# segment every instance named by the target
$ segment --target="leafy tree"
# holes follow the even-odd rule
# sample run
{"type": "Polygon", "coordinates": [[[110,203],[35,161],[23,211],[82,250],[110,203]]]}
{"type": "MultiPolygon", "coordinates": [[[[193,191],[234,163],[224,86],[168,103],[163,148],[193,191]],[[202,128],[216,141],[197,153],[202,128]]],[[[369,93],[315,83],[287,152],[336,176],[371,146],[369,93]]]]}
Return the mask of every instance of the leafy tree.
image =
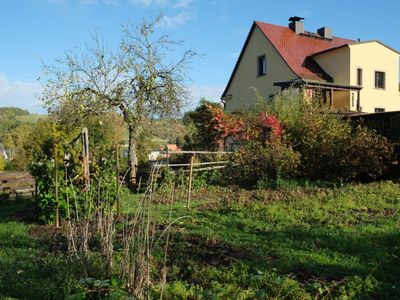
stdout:
{"type": "Polygon", "coordinates": [[[221,139],[221,132],[215,129],[216,122],[214,121],[215,115],[214,110],[225,115],[222,108],[219,104],[211,102],[203,98],[195,110],[184,113],[183,122],[187,129],[188,133],[184,137],[183,148],[189,150],[216,150],[220,147],[219,142],[221,139]]]}
{"type": "Polygon", "coordinates": [[[119,51],[114,53],[106,50],[102,41],[99,37],[94,37],[94,46],[90,47],[78,54],[71,52],[67,52],[64,60],[59,60],[56,65],[45,66],[46,81],[44,87],[44,101],[51,113],[55,114],[66,123],[77,124],[87,117],[110,111],[119,111],[123,117],[129,132],[128,166],[130,170],[129,179],[130,183],[135,184],[138,163],[137,152],[138,133],[142,122],[145,118],[172,114],[179,112],[184,102],[186,93],[184,88],[185,72],[189,62],[196,54],[191,50],[184,51],[177,61],[171,62],[167,60],[167,54],[172,52],[176,56],[176,47],[179,43],[172,41],[168,36],[156,34],[156,29],[161,19],[159,17],[149,22],[144,20],[139,26],[132,28],[125,28],[119,51]]]}

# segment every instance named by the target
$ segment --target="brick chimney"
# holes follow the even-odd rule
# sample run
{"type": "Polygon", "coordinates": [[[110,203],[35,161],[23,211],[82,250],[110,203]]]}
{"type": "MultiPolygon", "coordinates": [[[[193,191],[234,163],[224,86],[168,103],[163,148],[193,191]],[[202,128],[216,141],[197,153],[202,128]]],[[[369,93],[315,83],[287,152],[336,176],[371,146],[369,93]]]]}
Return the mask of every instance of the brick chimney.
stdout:
{"type": "Polygon", "coordinates": [[[321,27],[323,28],[319,28],[317,31],[320,36],[326,39],[332,39],[332,29],[328,27],[321,27]]]}
{"type": "Polygon", "coordinates": [[[293,30],[296,34],[303,34],[304,32],[304,25],[302,21],[304,18],[296,16],[294,16],[289,18],[290,23],[289,24],[289,28],[293,30]]]}

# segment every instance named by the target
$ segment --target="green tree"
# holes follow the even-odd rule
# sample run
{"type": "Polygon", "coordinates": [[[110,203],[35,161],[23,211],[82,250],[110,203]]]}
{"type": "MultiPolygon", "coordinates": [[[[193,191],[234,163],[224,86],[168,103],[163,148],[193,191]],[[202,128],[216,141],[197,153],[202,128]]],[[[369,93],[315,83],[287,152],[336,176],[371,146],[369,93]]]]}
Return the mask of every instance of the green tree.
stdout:
{"type": "Polygon", "coordinates": [[[187,133],[184,137],[183,148],[186,150],[216,150],[219,148],[219,144],[216,142],[220,134],[212,128],[213,126],[214,115],[207,106],[211,106],[220,108],[220,105],[218,103],[214,103],[202,98],[198,106],[192,111],[186,112],[183,118],[183,123],[186,127],[187,133]]]}
{"type": "Polygon", "coordinates": [[[68,51],[64,60],[59,60],[56,65],[45,66],[45,81],[43,98],[50,112],[69,123],[77,123],[90,116],[110,111],[119,111],[123,117],[129,132],[128,166],[130,170],[129,179],[130,183],[135,184],[138,163],[137,152],[138,133],[142,121],[146,118],[165,115],[170,115],[180,111],[186,95],[184,84],[186,77],[185,71],[189,63],[196,54],[191,50],[184,51],[176,62],[172,62],[167,59],[167,54],[172,52],[176,58],[178,43],[173,41],[167,36],[157,34],[156,29],[162,18],[158,17],[150,22],[144,21],[138,26],[131,28],[125,28],[119,51],[114,53],[105,49],[103,41],[98,37],[94,37],[94,46],[88,48],[79,54],[68,51]]]}

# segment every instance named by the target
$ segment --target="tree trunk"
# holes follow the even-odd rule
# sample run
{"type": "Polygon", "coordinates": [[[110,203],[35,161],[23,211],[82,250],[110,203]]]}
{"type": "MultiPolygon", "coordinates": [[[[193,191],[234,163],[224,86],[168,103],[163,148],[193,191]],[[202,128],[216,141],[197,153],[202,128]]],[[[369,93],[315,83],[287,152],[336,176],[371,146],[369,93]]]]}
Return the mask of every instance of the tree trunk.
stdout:
{"type": "Polygon", "coordinates": [[[136,178],[138,165],[138,161],[136,153],[137,140],[136,137],[136,127],[129,124],[128,129],[129,133],[128,164],[129,169],[130,167],[129,174],[129,184],[132,188],[136,186],[136,178]]]}

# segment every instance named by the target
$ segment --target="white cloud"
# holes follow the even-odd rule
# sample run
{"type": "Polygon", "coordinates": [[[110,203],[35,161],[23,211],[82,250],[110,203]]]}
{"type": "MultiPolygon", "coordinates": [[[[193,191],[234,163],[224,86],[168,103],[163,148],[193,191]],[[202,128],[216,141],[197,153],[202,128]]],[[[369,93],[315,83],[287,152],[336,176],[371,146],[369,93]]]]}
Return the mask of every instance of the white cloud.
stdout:
{"type": "Polygon", "coordinates": [[[193,86],[190,86],[189,89],[189,108],[187,109],[191,109],[195,108],[201,99],[202,98],[204,98],[210,101],[215,102],[220,102],[220,98],[225,88],[225,84],[224,86],[220,85],[197,85],[193,86]]]}
{"type": "Polygon", "coordinates": [[[113,5],[117,5],[119,4],[119,0],[79,0],[79,5],[94,5],[98,4],[113,5]]]}
{"type": "Polygon", "coordinates": [[[35,82],[12,81],[8,80],[6,76],[0,74],[0,106],[11,106],[23,108],[35,113],[44,113],[46,109],[43,109],[42,104],[40,100],[38,100],[38,96],[41,92],[41,87],[39,83],[35,82]]]}
{"type": "Polygon", "coordinates": [[[228,56],[230,58],[237,60],[240,54],[240,52],[231,52],[233,53],[229,53],[228,56]]]}
{"type": "Polygon", "coordinates": [[[130,3],[139,6],[146,7],[155,6],[159,6],[164,7],[169,5],[171,3],[167,0],[129,0],[130,3]]]}
{"type": "Polygon", "coordinates": [[[79,0],[79,4],[82,5],[93,5],[98,3],[98,1],[96,0],[79,0]]]}
{"type": "Polygon", "coordinates": [[[191,4],[192,4],[193,0],[179,0],[172,6],[175,8],[187,9],[191,4]]]}
{"type": "Polygon", "coordinates": [[[181,13],[171,16],[163,16],[161,22],[161,26],[163,26],[169,28],[173,28],[178,27],[184,25],[189,21],[193,19],[193,17],[190,13],[186,12],[181,12],[181,13]]]}
{"type": "Polygon", "coordinates": [[[107,5],[117,5],[119,4],[119,0],[102,0],[103,3],[107,5]]]}
{"type": "Polygon", "coordinates": [[[156,6],[165,7],[171,7],[177,9],[186,9],[190,8],[190,7],[194,1],[195,0],[128,0],[128,2],[134,5],[144,7],[156,6]]]}

